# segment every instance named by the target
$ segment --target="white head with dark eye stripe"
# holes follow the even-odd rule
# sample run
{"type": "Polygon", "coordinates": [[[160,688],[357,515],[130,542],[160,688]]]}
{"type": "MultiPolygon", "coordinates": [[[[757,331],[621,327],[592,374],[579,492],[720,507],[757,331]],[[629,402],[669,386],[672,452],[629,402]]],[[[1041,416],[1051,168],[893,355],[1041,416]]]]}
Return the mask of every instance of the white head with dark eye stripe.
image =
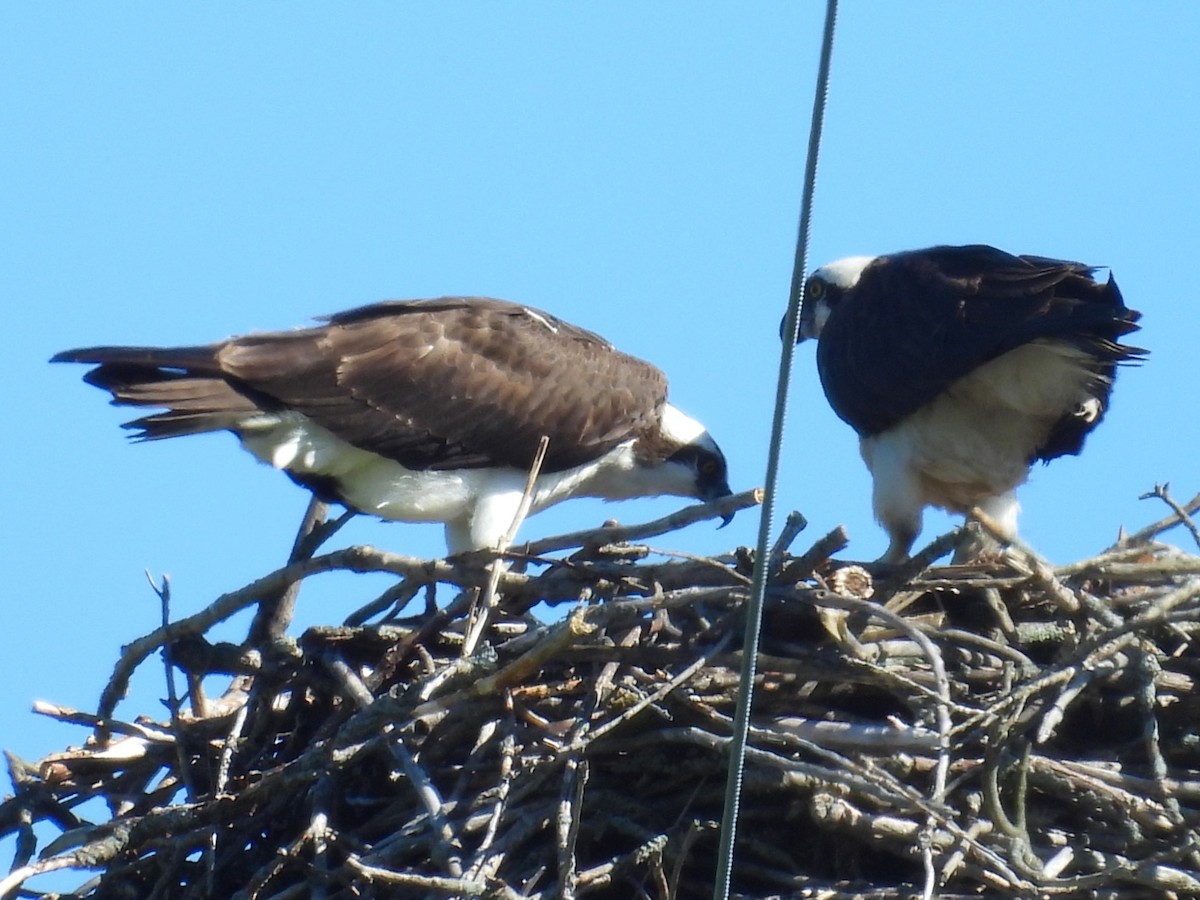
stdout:
{"type": "Polygon", "coordinates": [[[852,256],[830,263],[815,270],[806,281],[800,321],[800,339],[815,339],[819,337],[831,313],[846,292],[856,286],[863,272],[877,257],[863,256],[852,256]]]}
{"type": "Polygon", "coordinates": [[[704,426],[669,403],[662,406],[659,428],[652,434],[643,436],[639,441],[638,453],[650,452],[651,465],[671,473],[666,477],[677,481],[674,492],[684,496],[693,496],[708,502],[728,496],[731,492],[728,482],[727,463],[721,450],[704,426]]]}

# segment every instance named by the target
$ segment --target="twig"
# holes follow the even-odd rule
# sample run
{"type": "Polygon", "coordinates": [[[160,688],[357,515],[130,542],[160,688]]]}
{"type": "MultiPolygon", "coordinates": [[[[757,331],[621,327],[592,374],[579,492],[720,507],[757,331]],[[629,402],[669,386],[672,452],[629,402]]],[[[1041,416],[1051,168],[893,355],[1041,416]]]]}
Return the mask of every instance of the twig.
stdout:
{"type": "Polygon", "coordinates": [[[792,511],[787,517],[778,537],[772,547],[770,567],[772,571],[778,568],[782,558],[801,531],[808,526],[807,520],[799,511],[792,511]]]}
{"type": "MultiPolygon", "coordinates": [[[[1124,547],[1144,545],[1152,540],[1159,534],[1183,522],[1188,521],[1190,516],[1200,511],[1200,493],[1181,506],[1166,497],[1167,485],[1160,486],[1156,484],[1155,489],[1139,496],[1139,500],[1157,497],[1164,500],[1173,510],[1172,514],[1123,538],[1108,549],[1113,550],[1124,547]]],[[[1188,526],[1194,538],[1200,545],[1200,537],[1197,533],[1197,528],[1194,522],[1188,526]]]]}
{"type": "MultiPolygon", "coordinates": [[[[1151,497],[1156,497],[1160,499],[1170,507],[1179,521],[1183,523],[1191,534],[1196,545],[1200,549],[1200,529],[1191,518],[1189,509],[1186,509],[1178,504],[1169,493],[1169,483],[1156,484],[1151,492],[1141,495],[1138,499],[1147,499],[1151,497]]],[[[1200,494],[1193,501],[1200,500],[1200,494]]]]}
{"type": "Polygon", "coordinates": [[[514,761],[516,742],[513,733],[511,693],[506,692],[505,700],[506,714],[509,722],[500,746],[501,757],[499,771],[500,780],[497,788],[495,802],[492,808],[484,835],[476,849],[474,861],[467,871],[467,877],[474,879],[485,875],[493,875],[495,872],[485,872],[486,866],[487,854],[495,839],[501,818],[505,810],[514,774],[514,761]]]}
{"type": "MultiPolygon", "coordinates": [[[[168,699],[167,703],[171,719],[173,734],[180,734],[180,704],[175,685],[173,668],[168,653],[164,650],[161,654],[168,699]]],[[[174,745],[177,759],[179,775],[184,785],[189,802],[194,802],[197,796],[187,749],[182,741],[175,741],[174,745]]],[[[161,587],[155,582],[150,572],[146,569],[145,577],[160,601],[162,627],[166,628],[170,621],[170,577],[163,573],[161,587]]],[[[98,735],[101,741],[107,741],[107,736],[102,730],[98,735]]]]}
{"type": "MultiPolygon", "coordinates": [[[[487,587],[494,553],[430,562],[358,547],[297,563],[133,644],[125,662],[186,637],[197,650],[175,661],[197,681],[232,671],[255,689],[195,717],[183,706],[165,722],[123,722],[42,704],[38,711],[115,735],[29,765],[9,756],[15,796],[0,802],[0,835],[20,841],[9,889],[42,870],[100,868],[104,877],[80,887],[79,896],[234,896],[241,900],[363,893],[466,897],[701,896],[712,873],[708,835],[721,810],[720,774],[731,728],[745,562],[586,543],[570,558],[497,578],[506,613],[483,630],[469,662],[459,659],[470,592],[487,587]],[[254,659],[233,658],[207,631],[280,585],[335,568],[401,575],[372,616],[445,583],[461,594],[394,623],[309,629],[296,643],[282,637],[254,659]],[[575,603],[568,620],[547,625],[518,610],[534,597],[575,603]],[[192,803],[184,802],[179,745],[197,779],[192,803]],[[110,820],[94,826],[81,817],[104,803],[110,820]],[[51,828],[65,833],[45,848],[36,841],[51,828]]],[[[1200,784],[1188,767],[1199,708],[1195,674],[1200,656],[1200,559],[1162,544],[1127,547],[1063,568],[1017,550],[984,565],[935,569],[906,582],[876,581],[872,600],[811,587],[836,540],[826,536],[804,555],[782,560],[798,580],[777,582],[767,600],[768,632],[758,663],[736,894],[792,896],[827,889],[829,898],[904,896],[1096,896],[1186,894],[1199,876],[1200,784]],[[818,854],[831,845],[855,879],[833,882],[818,854]],[[801,815],[814,839],[797,844],[780,825],[801,815]],[[819,627],[818,607],[845,619],[845,637],[819,627]],[[1008,617],[1000,623],[981,597],[1008,617]]]]}
{"type": "Polygon", "coordinates": [[[520,547],[522,555],[535,557],[557,550],[573,547],[600,546],[644,539],[680,529],[696,522],[716,518],[723,518],[738,511],[762,504],[762,489],[756,489],[729,496],[709,503],[690,506],[652,522],[631,526],[609,525],[531,542],[520,547]]]}
{"type": "MultiPolygon", "coordinates": [[[[461,878],[463,871],[461,860],[457,854],[461,844],[445,815],[445,805],[432,781],[415,759],[405,743],[403,735],[388,724],[383,730],[387,739],[387,746],[398,761],[421,801],[429,818],[430,826],[440,840],[433,847],[440,860],[454,878],[461,878]]],[[[327,655],[323,661],[337,679],[350,699],[362,708],[368,707],[376,701],[361,680],[342,660],[327,655]]]]}
{"type": "MultiPolygon", "coordinates": [[[[247,635],[247,645],[259,647],[284,634],[292,618],[301,580],[296,580],[260,600],[258,610],[247,635]]],[[[322,541],[331,535],[349,516],[339,519],[332,530],[323,530],[328,505],[312,495],[297,532],[288,560],[289,564],[310,558],[322,541]]]]}
{"type": "Polygon", "coordinates": [[[581,827],[581,810],[588,773],[588,762],[585,758],[576,754],[566,761],[561,795],[556,823],[556,832],[558,856],[558,884],[557,897],[561,900],[573,900],[578,876],[576,869],[576,846],[581,827]]]}
{"type": "Polygon", "coordinates": [[[784,563],[777,577],[780,583],[795,583],[808,578],[819,565],[849,545],[849,536],[843,526],[837,526],[813,544],[808,551],[784,563]]]}
{"type": "MultiPolygon", "coordinates": [[[[492,612],[497,602],[497,589],[500,578],[507,566],[504,560],[498,557],[491,562],[487,585],[469,611],[467,618],[466,634],[461,652],[462,657],[468,657],[474,653],[480,639],[488,624],[492,612]]],[[[549,437],[542,434],[529,471],[518,507],[508,528],[494,549],[501,555],[508,549],[530,509],[538,477],[548,449],[549,437]]]]}
{"type": "Polygon", "coordinates": [[[421,875],[409,872],[401,872],[364,864],[356,855],[350,855],[345,863],[369,882],[415,888],[448,896],[495,898],[502,900],[520,900],[521,896],[506,885],[499,885],[489,881],[421,875]]]}

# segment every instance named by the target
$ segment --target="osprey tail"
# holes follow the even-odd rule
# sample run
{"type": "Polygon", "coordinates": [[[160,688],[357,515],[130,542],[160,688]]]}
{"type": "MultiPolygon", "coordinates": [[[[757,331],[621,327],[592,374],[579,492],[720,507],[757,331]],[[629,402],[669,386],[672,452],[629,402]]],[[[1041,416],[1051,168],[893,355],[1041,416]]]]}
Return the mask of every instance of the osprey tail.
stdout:
{"type": "Polygon", "coordinates": [[[162,408],[166,410],[125,423],[122,427],[138,430],[132,437],[135,441],[155,440],[233,428],[260,409],[241,391],[234,387],[217,363],[215,346],[173,348],[129,347],[97,347],[68,350],[55,355],[50,362],[70,362],[96,365],[83,377],[86,382],[109,392],[114,405],[162,408]]]}

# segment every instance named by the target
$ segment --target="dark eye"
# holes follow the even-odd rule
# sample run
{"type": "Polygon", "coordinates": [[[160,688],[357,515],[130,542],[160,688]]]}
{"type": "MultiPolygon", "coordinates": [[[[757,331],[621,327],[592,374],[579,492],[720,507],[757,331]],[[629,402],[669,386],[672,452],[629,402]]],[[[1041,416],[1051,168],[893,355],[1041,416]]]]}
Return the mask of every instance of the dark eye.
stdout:
{"type": "Polygon", "coordinates": [[[816,279],[812,279],[807,283],[806,290],[806,295],[809,300],[818,300],[825,294],[825,285],[823,281],[816,279]]]}
{"type": "Polygon", "coordinates": [[[718,467],[717,463],[711,459],[707,459],[700,464],[699,468],[699,472],[704,475],[712,475],[716,474],[718,467]]]}

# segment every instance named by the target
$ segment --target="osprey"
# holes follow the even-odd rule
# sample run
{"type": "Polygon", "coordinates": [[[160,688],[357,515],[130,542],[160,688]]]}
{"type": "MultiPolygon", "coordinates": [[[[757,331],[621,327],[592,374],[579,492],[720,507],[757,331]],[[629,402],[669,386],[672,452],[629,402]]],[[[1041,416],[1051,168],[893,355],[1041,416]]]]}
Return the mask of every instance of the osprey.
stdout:
{"type": "Polygon", "coordinates": [[[542,435],[550,440],[532,495],[531,513],[577,495],[613,499],[669,494],[711,500],[728,495],[726,460],[705,427],[667,403],[667,379],[655,366],[620,352],[599,336],[538,310],[491,298],[451,297],[437,299],[384,302],[333,315],[318,327],[237,337],[209,345],[166,348],[114,346],[67,350],[51,361],[95,364],[84,380],[113,394],[113,404],[163,409],[125,424],[138,440],[156,440],[219,430],[232,431],[251,454],[285,473],[322,499],[389,520],[444,522],[450,552],[495,546],[514,521],[542,435]]]}
{"type": "Polygon", "coordinates": [[[873,476],[873,510],[891,540],[882,562],[902,562],[921,529],[923,509],[929,505],[964,514],[976,507],[1014,538],[1019,507],[1013,490],[1026,480],[1031,463],[1077,453],[1106,412],[1118,364],[1141,360],[1147,352],[1118,342],[1136,329],[1140,313],[1126,307],[1113,277],[1097,281],[1094,266],[1035,256],[1015,256],[986,245],[937,247],[876,257],[851,257],[818,268],[806,282],[798,339],[819,338],[816,366],[832,410],[859,433],[861,454],[873,476]]]}

